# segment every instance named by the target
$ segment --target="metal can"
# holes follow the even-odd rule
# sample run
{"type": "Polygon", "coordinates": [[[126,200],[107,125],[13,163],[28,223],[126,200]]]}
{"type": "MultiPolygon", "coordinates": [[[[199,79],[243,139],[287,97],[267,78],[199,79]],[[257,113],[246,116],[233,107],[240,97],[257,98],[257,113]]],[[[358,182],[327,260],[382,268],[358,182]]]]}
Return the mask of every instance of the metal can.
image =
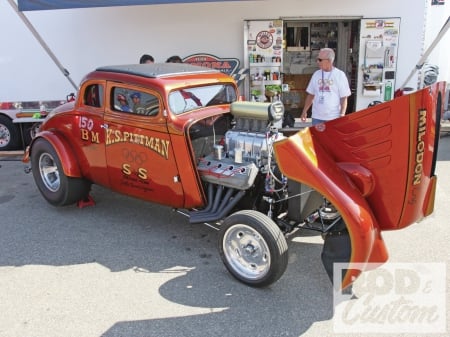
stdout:
{"type": "Polygon", "coordinates": [[[220,160],[222,159],[223,155],[223,146],[221,145],[214,145],[214,155],[215,159],[220,160]]]}

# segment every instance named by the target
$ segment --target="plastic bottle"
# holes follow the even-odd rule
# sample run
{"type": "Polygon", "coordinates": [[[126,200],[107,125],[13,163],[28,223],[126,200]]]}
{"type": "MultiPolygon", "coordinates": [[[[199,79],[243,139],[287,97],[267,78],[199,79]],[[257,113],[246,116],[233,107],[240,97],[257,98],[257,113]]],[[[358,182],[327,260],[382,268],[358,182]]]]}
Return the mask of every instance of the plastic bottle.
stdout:
{"type": "Polygon", "coordinates": [[[387,81],[385,85],[384,100],[385,101],[390,101],[392,96],[392,83],[391,81],[387,81]]]}

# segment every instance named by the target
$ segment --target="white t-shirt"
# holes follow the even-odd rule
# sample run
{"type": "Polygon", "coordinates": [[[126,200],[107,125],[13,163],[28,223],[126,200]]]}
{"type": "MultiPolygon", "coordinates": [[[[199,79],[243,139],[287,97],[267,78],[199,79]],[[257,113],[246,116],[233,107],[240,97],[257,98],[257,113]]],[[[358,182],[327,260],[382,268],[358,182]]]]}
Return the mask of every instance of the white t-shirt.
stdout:
{"type": "Polygon", "coordinates": [[[331,120],[340,117],[340,99],[351,95],[348,80],[344,72],[334,67],[330,72],[319,70],[314,72],[306,89],[307,93],[315,96],[314,97],[312,107],[312,118],[323,120],[331,120]]]}

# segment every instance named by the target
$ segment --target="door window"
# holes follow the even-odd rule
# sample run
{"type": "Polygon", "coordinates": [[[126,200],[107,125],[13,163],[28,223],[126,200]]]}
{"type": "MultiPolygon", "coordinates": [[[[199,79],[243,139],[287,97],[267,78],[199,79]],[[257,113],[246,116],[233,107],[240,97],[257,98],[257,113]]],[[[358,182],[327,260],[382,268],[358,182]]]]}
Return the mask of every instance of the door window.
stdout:
{"type": "Polygon", "coordinates": [[[92,84],[88,86],[87,85],[83,99],[83,103],[86,105],[94,107],[102,107],[103,105],[103,86],[100,84],[92,84]]]}
{"type": "Polygon", "coordinates": [[[160,104],[158,98],[154,95],[150,93],[138,90],[130,90],[129,88],[119,87],[113,87],[111,93],[111,98],[113,110],[125,112],[133,114],[149,116],[155,116],[159,114],[160,108],[160,104]]]}

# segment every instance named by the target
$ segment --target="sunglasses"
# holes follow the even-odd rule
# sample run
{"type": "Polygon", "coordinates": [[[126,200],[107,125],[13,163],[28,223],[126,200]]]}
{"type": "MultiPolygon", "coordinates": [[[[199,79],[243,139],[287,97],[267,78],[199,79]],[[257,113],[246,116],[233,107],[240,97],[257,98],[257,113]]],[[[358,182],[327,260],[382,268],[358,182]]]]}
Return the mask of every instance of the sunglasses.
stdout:
{"type": "Polygon", "coordinates": [[[317,58],[316,61],[321,62],[325,60],[328,60],[326,59],[317,58]]]}

